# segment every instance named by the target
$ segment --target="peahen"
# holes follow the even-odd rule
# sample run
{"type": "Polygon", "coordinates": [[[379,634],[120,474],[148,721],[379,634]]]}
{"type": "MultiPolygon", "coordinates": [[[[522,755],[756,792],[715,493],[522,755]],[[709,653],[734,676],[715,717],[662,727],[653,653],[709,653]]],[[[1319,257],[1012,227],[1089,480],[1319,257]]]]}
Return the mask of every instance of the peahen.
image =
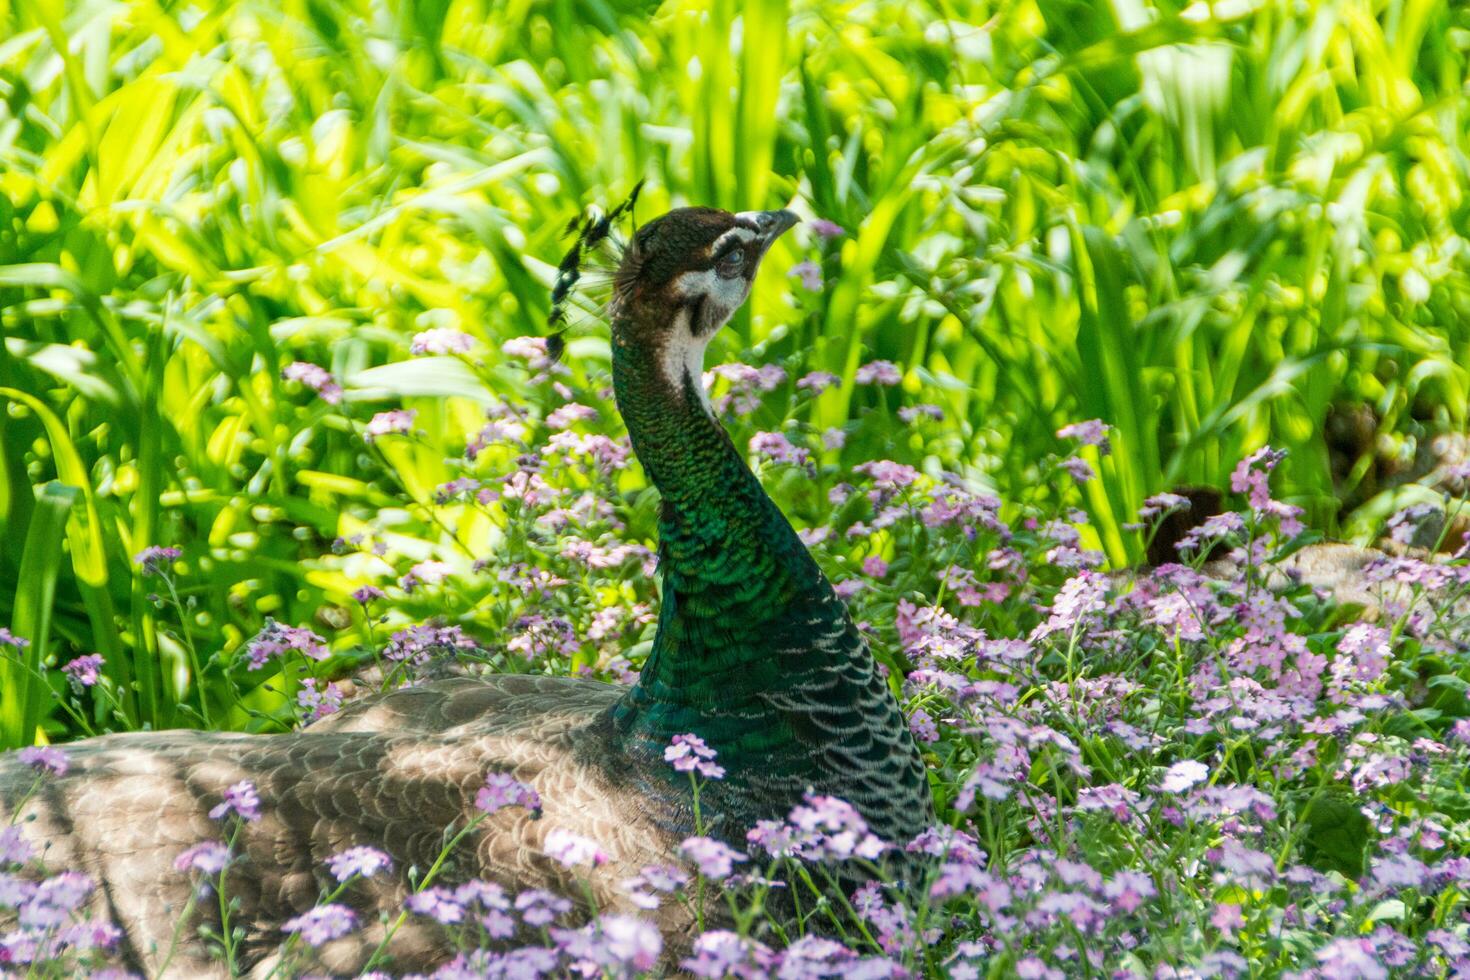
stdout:
{"type": "MultiPolygon", "coordinates": [[[[442,681],[361,701],[297,734],[259,736],[182,731],[105,736],[68,745],[70,772],[44,783],[20,812],[29,838],[46,847],[46,866],[84,871],[98,880],[97,909],[124,928],[127,959],[151,975],[160,970],[191,887],[173,863],[179,852],[219,833],[209,813],[227,786],[247,778],[258,788],[264,816],[244,826],[238,845],[246,859],[230,871],[230,893],[240,901],[243,965],[261,975],[271,970],[285,920],[313,906],[325,881],[324,859],[356,844],[387,850],[401,874],[394,882],[371,880],[350,892],[365,928],[324,948],[324,964],[336,974],[357,970],[384,933],[379,911],[396,915],[407,892],[402,870],[428,867],[442,846],[444,827],[465,824],[488,771],[506,772],[535,788],[544,804],[539,820],[521,808],[500,810],[459,850],[451,876],[482,877],[515,889],[573,890],[569,873],[543,853],[548,833],[560,827],[597,841],[610,859],[590,875],[600,910],[632,910],[619,883],[649,864],[666,862],[693,827],[689,784],[662,756],[673,735],[694,732],[716,751],[728,774],[700,797],[708,832],[739,846],[757,820],[783,817],[810,790],[854,803],[878,837],[901,844],[934,822],[923,764],[894,697],[839,597],[711,412],[700,376],[706,345],[744,302],[768,246],[797,220],[789,210],[744,212],[682,207],[638,228],[622,254],[609,307],[615,396],[638,458],[663,497],[658,536],[663,602],[652,651],[632,688],[570,678],[519,675],[442,681]]],[[[390,945],[393,969],[423,968],[450,955],[435,929],[410,920],[390,945]]],[[[170,975],[198,977],[222,970],[187,925],[167,967],[170,975]]],[[[0,813],[10,814],[34,781],[14,757],[0,760],[0,813]]],[[[659,922],[668,935],[690,929],[686,913],[666,905],[659,922]]]]}

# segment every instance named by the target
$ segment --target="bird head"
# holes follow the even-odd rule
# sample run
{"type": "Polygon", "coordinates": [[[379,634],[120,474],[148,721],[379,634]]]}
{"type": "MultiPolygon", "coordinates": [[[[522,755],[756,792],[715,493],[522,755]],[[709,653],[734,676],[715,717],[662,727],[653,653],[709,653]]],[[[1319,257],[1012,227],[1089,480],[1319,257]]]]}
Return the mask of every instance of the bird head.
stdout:
{"type": "Polygon", "coordinates": [[[785,210],[732,213],[712,208],[680,208],[669,212],[639,228],[629,244],[614,278],[614,291],[609,310],[613,321],[659,321],[666,325],[683,318],[692,337],[708,339],[723,326],[747,298],[759,265],[773,241],[796,223],[796,215],[785,210]]]}
{"type": "Polygon", "coordinates": [[[796,223],[796,215],[786,210],[731,212],[709,208],[677,208],[640,227],[629,242],[613,280],[613,294],[608,307],[614,343],[656,357],[676,386],[688,377],[697,382],[701,374],[705,348],[715,334],[746,301],[761,261],[774,240],[796,223]]]}

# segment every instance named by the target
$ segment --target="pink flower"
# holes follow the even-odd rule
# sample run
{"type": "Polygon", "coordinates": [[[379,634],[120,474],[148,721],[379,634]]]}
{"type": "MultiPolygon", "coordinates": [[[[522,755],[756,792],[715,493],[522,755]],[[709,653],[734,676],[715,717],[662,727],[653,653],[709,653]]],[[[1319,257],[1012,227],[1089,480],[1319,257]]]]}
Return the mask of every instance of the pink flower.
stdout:
{"type": "Polygon", "coordinates": [[[1239,905],[1222,903],[1216,905],[1209,921],[1227,938],[1233,937],[1235,932],[1245,924],[1239,905]]]}
{"type": "Polygon", "coordinates": [[[365,427],[364,437],[367,442],[371,443],[384,436],[392,434],[407,434],[411,432],[417,416],[417,410],[409,409],[400,409],[375,414],[365,427]]]}
{"type": "Polygon", "coordinates": [[[502,344],[501,351],[507,355],[526,360],[532,368],[539,369],[548,366],[550,362],[548,356],[547,337],[522,336],[509,339],[502,344]]]}
{"type": "Polygon", "coordinates": [[[839,224],[824,218],[815,218],[808,222],[813,231],[820,237],[824,239],[831,239],[845,235],[845,229],[839,224]]]}
{"type": "Polygon", "coordinates": [[[1145,901],[1158,893],[1152,879],[1148,875],[1134,871],[1126,870],[1118,873],[1104,886],[1103,894],[1112,901],[1115,908],[1124,913],[1132,913],[1145,901]]]}
{"type": "Polygon", "coordinates": [[[564,430],[570,427],[574,422],[595,420],[598,416],[598,412],[589,406],[578,403],[568,403],[559,407],[547,415],[545,420],[548,427],[557,430],[564,430]]]}
{"type": "Polygon", "coordinates": [[[247,780],[242,780],[230,786],[224,791],[223,800],[209,811],[209,816],[213,819],[223,819],[232,813],[249,823],[260,818],[260,801],[253,783],[247,780]]]}
{"type": "Polygon", "coordinates": [[[543,851],[567,869],[583,864],[602,865],[608,860],[607,856],[594,841],[560,827],[555,827],[546,835],[543,851]]]}
{"type": "Polygon", "coordinates": [[[418,333],[413,337],[410,350],[413,355],[467,353],[473,348],[474,338],[465,332],[444,327],[437,327],[418,333]]]}
{"type": "Polygon", "coordinates": [[[496,812],[505,807],[522,807],[533,812],[541,809],[541,801],[538,793],[532,788],[506,773],[492,771],[487,774],[484,787],[479,790],[476,797],[476,807],[487,814],[496,812]]]}
{"type": "Polygon", "coordinates": [[[864,559],[861,567],[864,574],[874,578],[882,578],[887,574],[889,567],[888,563],[883,559],[876,555],[871,555],[864,559]]]}
{"type": "Polygon", "coordinates": [[[296,361],[282,370],[283,380],[296,381],[315,391],[322,400],[333,405],[340,403],[343,396],[343,390],[331,374],[319,366],[308,362],[296,361]]]}
{"type": "Polygon", "coordinates": [[[306,723],[317,721],[339,710],[343,701],[342,693],[335,684],[322,682],[315,678],[308,677],[303,680],[302,687],[297,693],[297,706],[303,713],[303,718],[306,723]]]}
{"type": "Polygon", "coordinates": [[[1285,450],[1276,450],[1269,447],[1263,447],[1241,461],[1232,473],[1231,480],[1231,490],[1236,493],[1247,493],[1250,506],[1257,510],[1264,510],[1270,501],[1269,484],[1269,474],[1286,455],[1285,450]]]}
{"type": "Polygon", "coordinates": [[[698,867],[700,874],[707,878],[718,880],[728,877],[732,874],[734,863],[747,861],[746,855],[717,840],[706,837],[695,836],[684,839],[679,849],[681,855],[692,862],[698,867]]]}
{"type": "Polygon", "coordinates": [[[286,626],[268,618],[265,626],[246,646],[245,650],[251,669],[259,669],[273,658],[282,657],[290,651],[295,651],[305,658],[316,661],[326,660],[329,655],[324,639],[308,628],[286,626]]]}
{"type": "Polygon", "coordinates": [[[102,655],[94,653],[78,657],[67,663],[62,669],[63,673],[67,675],[73,689],[78,692],[82,689],[96,685],[99,679],[99,671],[104,662],[102,655]]]}
{"type": "Polygon", "coordinates": [[[627,915],[606,914],[599,917],[596,923],[602,949],[618,964],[640,971],[652,970],[657,963],[662,949],[662,936],[652,923],[627,915]]]}
{"type": "Polygon", "coordinates": [[[219,841],[205,841],[191,847],[178,855],[174,861],[174,868],[179,871],[198,871],[208,875],[213,875],[223,871],[230,861],[230,854],[227,847],[219,841]]]}
{"type": "Polygon", "coordinates": [[[676,734],[664,752],[664,759],[678,772],[695,772],[709,779],[721,779],[725,774],[725,769],[714,762],[717,753],[708,747],[702,739],[692,734],[676,734]]]}

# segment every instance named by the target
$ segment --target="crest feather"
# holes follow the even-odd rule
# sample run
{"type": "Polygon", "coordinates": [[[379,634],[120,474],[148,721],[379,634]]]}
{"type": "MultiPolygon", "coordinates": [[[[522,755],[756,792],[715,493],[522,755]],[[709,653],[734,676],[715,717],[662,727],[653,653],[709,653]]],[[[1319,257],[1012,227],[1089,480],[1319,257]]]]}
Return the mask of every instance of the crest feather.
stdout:
{"type": "Polygon", "coordinates": [[[582,274],[583,263],[588,255],[609,241],[613,227],[623,217],[631,214],[644,182],[640,180],[621,203],[606,213],[593,212],[583,217],[574,218],[568,225],[565,234],[576,234],[575,240],[560,262],[551,293],[551,309],[546,323],[551,332],[547,341],[547,353],[552,361],[558,360],[565,348],[564,335],[566,329],[567,305],[582,274]]]}

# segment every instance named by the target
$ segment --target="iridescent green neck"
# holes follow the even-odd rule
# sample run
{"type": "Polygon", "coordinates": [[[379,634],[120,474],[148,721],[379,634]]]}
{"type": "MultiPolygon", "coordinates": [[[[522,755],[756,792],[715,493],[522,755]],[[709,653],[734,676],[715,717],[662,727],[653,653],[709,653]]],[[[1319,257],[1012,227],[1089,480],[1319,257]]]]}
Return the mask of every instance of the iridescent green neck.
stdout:
{"type": "Polygon", "coordinates": [[[767,757],[776,746],[799,739],[801,722],[788,708],[778,710],[771,695],[794,691],[808,675],[835,667],[821,649],[823,638],[851,627],[825,576],[704,404],[698,375],[670,378],[664,365],[680,360],[653,356],[625,342],[615,325],[613,352],[614,391],[636,454],[662,495],[659,550],[663,601],[654,644],[639,681],[614,714],[623,732],[659,744],[678,732],[697,731],[728,760],[731,753],[767,757]]]}

